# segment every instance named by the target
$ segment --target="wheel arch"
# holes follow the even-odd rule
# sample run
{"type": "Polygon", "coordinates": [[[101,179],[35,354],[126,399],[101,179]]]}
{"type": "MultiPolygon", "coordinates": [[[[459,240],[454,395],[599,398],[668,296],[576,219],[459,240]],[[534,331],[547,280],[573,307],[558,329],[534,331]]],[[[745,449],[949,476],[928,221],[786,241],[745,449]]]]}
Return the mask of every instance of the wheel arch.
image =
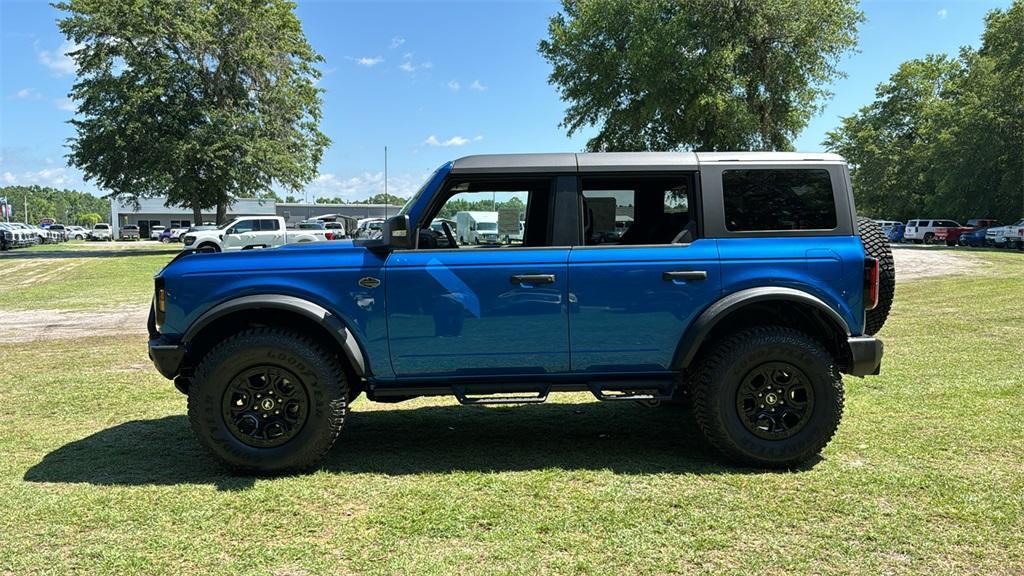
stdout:
{"type": "Polygon", "coordinates": [[[188,348],[187,359],[196,362],[210,349],[226,335],[252,325],[266,325],[296,328],[318,340],[329,349],[336,349],[346,361],[347,368],[356,379],[366,377],[368,364],[366,357],[357,340],[344,320],[316,303],[298,297],[276,294],[262,294],[238,297],[219,304],[204,313],[191,324],[182,337],[182,341],[188,348]]]}
{"type": "Polygon", "coordinates": [[[800,290],[784,287],[759,287],[738,291],[722,298],[704,310],[693,322],[680,340],[673,359],[673,368],[681,370],[690,367],[705,345],[716,340],[720,336],[740,328],[761,325],[780,325],[798,328],[820,341],[841,364],[849,362],[846,341],[850,334],[849,326],[842,316],[818,297],[800,290]]]}

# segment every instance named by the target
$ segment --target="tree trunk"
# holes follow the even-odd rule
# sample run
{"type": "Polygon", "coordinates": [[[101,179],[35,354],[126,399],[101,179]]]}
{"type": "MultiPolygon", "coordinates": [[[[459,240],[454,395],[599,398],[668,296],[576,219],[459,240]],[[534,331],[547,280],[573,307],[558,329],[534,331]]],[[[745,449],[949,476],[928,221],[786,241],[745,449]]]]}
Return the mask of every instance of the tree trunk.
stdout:
{"type": "Polygon", "coordinates": [[[218,225],[223,224],[226,220],[226,211],[227,207],[225,202],[218,202],[216,208],[216,222],[218,225]]]}
{"type": "Polygon", "coordinates": [[[192,209],[193,213],[193,225],[197,226],[202,225],[202,212],[199,200],[194,198],[191,204],[192,209]]]}

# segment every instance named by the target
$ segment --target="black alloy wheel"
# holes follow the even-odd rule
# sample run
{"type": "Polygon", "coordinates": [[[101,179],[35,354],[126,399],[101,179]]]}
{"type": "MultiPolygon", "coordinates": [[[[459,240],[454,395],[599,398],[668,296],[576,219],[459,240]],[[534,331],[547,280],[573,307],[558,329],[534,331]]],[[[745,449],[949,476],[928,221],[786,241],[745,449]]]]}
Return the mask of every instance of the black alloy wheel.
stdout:
{"type": "Polygon", "coordinates": [[[736,406],[739,417],[745,428],[756,436],[768,440],[780,440],[793,436],[805,426],[814,407],[814,394],[807,377],[800,369],[786,362],[769,362],[752,369],[743,379],[736,393],[736,406]]]}
{"type": "Polygon", "coordinates": [[[293,373],[277,366],[261,365],[247,369],[236,376],[224,392],[222,403],[222,415],[231,434],[240,441],[251,446],[265,448],[280,446],[286,443],[297,435],[307,420],[309,412],[309,396],[305,384],[293,373]]]}

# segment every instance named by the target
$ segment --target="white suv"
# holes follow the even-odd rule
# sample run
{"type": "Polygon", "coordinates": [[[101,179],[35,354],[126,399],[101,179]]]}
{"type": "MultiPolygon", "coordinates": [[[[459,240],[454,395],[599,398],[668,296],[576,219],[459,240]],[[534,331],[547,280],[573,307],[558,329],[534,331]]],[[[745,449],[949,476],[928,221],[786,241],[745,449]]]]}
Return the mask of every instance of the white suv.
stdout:
{"type": "Polygon", "coordinates": [[[931,244],[932,243],[938,229],[951,228],[959,228],[960,224],[951,220],[935,220],[920,219],[908,221],[904,233],[904,239],[919,243],[931,244]]]}

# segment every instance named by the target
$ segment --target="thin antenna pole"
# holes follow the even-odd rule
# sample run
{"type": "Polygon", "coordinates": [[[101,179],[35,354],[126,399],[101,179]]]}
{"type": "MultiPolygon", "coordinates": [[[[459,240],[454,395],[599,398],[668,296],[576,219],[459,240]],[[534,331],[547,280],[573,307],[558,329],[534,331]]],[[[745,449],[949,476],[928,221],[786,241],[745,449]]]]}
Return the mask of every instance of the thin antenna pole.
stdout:
{"type": "Polygon", "coordinates": [[[385,144],[384,151],[384,194],[385,206],[384,210],[385,220],[388,216],[388,208],[389,204],[388,189],[388,148],[385,144]]]}

